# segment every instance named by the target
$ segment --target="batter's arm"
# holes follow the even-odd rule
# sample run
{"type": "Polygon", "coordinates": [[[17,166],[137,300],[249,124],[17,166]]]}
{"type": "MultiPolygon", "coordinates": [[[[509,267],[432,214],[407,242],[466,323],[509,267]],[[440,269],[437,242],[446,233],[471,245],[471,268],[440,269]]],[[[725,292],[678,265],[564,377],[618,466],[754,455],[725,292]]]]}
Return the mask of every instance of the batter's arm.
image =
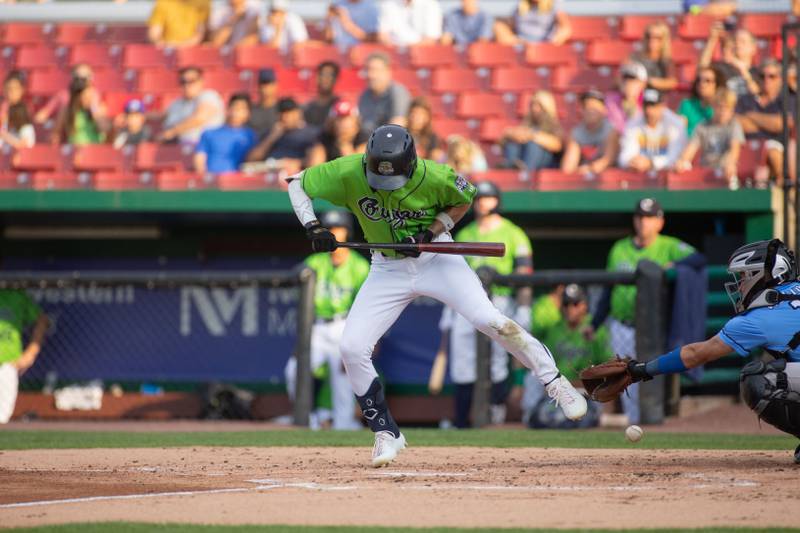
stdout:
{"type": "Polygon", "coordinates": [[[310,224],[315,223],[319,223],[313,208],[312,200],[305,191],[302,186],[302,173],[287,178],[288,184],[288,192],[293,209],[298,219],[305,228],[310,224]]]}
{"type": "Polygon", "coordinates": [[[436,236],[446,231],[450,230],[463,218],[470,208],[471,204],[465,204],[447,208],[438,214],[437,217],[428,229],[436,236]]]}

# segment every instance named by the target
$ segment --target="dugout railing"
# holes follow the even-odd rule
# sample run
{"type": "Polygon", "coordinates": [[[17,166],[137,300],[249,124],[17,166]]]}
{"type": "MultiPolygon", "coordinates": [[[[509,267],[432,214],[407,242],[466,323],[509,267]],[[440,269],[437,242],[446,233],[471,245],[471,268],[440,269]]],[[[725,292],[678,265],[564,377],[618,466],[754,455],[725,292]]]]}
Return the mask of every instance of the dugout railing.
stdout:
{"type": "MultiPolygon", "coordinates": [[[[648,261],[640,261],[635,272],[610,272],[602,270],[564,270],[538,271],[532,274],[499,275],[490,270],[479,270],[478,274],[488,293],[493,285],[516,288],[527,287],[552,287],[557,285],[575,283],[586,285],[612,286],[617,285],[635,285],[637,289],[635,326],[636,334],[636,358],[646,362],[664,351],[666,343],[667,313],[667,289],[665,272],[658,264],[648,261]]],[[[487,336],[480,334],[477,338],[477,377],[473,394],[472,418],[474,427],[481,427],[489,424],[491,387],[490,368],[491,343],[487,336]]],[[[668,401],[673,401],[677,379],[666,381],[662,375],[641,384],[640,393],[641,423],[656,424],[663,422],[668,401]]]]}
{"type": "MultiPolygon", "coordinates": [[[[51,320],[51,330],[46,337],[43,352],[50,359],[22,376],[21,387],[25,386],[26,379],[40,386],[47,381],[48,366],[68,365],[79,373],[83,358],[120,358],[135,359],[137,353],[143,356],[162,352],[166,360],[170,353],[202,348],[199,344],[178,346],[182,339],[179,335],[171,335],[165,329],[186,328],[190,312],[209,315],[206,326],[219,329],[234,320],[233,314],[246,312],[242,303],[242,290],[251,290],[253,298],[271,298],[270,291],[287,290],[294,294],[276,296],[276,300],[284,296],[284,303],[296,309],[290,319],[296,326],[292,332],[293,345],[287,348],[296,358],[296,389],[292,413],[294,424],[308,427],[314,399],[313,382],[310,359],[311,331],[315,320],[314,297],[316,277],[312,269],[303,267],[291,270],[271,271],[90,271],[0,271],[0,290],[26,290],[38,302],[51,320]],[[186,302],[194,296],[211,304],[187,310],[186,302]],[[213,304],[216,289],[228,290],[234,297],[219,297],[216,309],[213,304]],[[91,340],[93,336],[105,339],[106,345],[91,340]],[[57,307],[59,316],[51,317],[49,311],[57,307]],[[134,334],[134,327],[146,331],[134,334]],[[112,314],[122,308],[124,315],[112,314]],[[58,359],[70,358],[68,364],[58,359]],[[121,324],[127,318],[130,325],[121,324]],[[125,312],[124,302],[130,304],[125,312]],[[132,331],[129,338],[125,329],[132,331]]],[[[158,379],[158,359],[141,369],[147,381],[158,379]]],[[[253,318],[241,316],[242,329],[254,329],[253,318]]],[[[188,357],[184,364],[202,366],[205,361],[188,357]]],[[[222,347],[215,355],[224,358],[229,357],[221,338],[222,347]]],[[[272,347],[265,344],[259,356],[268,357],[272,347]]],[[[95,359],[92,363],[109,365],[95,359]]],[[[243,349],[255,349],[252,343],[243,349]]],[[[261,338],[253,335],[253,343],[261,338]]],[[[101,375],[92,377],[108,379],[101,375]]]]}

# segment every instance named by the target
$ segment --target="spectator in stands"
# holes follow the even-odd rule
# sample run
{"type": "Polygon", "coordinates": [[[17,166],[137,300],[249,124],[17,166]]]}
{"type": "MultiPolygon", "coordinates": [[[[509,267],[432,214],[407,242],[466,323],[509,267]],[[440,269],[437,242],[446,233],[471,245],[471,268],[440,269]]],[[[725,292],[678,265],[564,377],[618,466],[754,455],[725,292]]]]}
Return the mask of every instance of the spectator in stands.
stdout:
{"type": "Polygon", "coordinates": [[[302,109],[292,97],[280,99],[277,106],[279,115],[278,121],[267,136],[256,146],[251,150],[247,157],[247,161],[256,161],[273,160],[274,166],[291,174],[298,172],[307,165],[311,148],[316,144],[320,135],[320,128],[306,125],[302,109]]]}
{"type": "MultiPolygon", "coordinates": [[[[51,117],[57,117],[60,111],[67,106],[70,99],[70,92],[68,87],[57,91],[47,102],[34,116],[34,122],[37,124],[43,124],[48,121],[51,117]]],[[[74,66],[71,71],[71,82],[77,79],[82,79],[94,94],[92,97],[94,108],[99,108],[102,104],[102,100],[99,93],[93,86],[93,71],[89,65],[81,63],[74,66]]]]}
{"type": "Polygon", "coordinates": [[[438,136],[434,131],[432,125],[432,110],[429,101],[424,97],[416,97],[411,102],[409,108],[407,120],[408,130],[414,140],[417,153],[419,157],[437,161],[443,161],[444,153],[440,145],[440,140],[438,136]]]}
{"type": "Polygon", "coordinates": [[[124,146],[135,146],[141,143],[148,142],[152,139],[152,132],[146,121],[146,110],[142,101],[137,99],[131,99],[125,106],[124,113],[119,116],[120,127],[113,141],[113,146],[118,149],[124,146]]]}
{"type": "Polygon", "coordinates": [[[329,8],[326,18],[325,36],[327,41],[333,43],[342,51],[349,50],[352,46],[361,42],[372,42],[377,39],[379,28],[380,10],[376,0],[334,0],[329,8]]]}
{"type": "Polygon", "coordinates": [[[662,91],[669,91],[674,89],[678,83],[671,58],[671,41],[670,30],[667,24],[661,20],[648,24],[643,37],[642,50],[631,55],[631,61],[640,63],[646,68],[648,76],[647,82],[649,86],[662,91]]]}
{"type": "Polygon", "coordinates": [[[622,133],[627,122],[641,114],[641,100],[642,94],[647,84],[647,72],[645,67],[639,63],[627,63],[620,68],[619,90],[610,92],[606,97],[606,103],[609,121],[618,133],[622,133]]]}
{"type": "Polygon", "coordinates": [[[260,30],[260,41],[285,53],[289,52],[294,44],[308,41],[308,32],[304,22],[300,16],[295,13],[289,11],[289,0],[272,0],[269,12],[262,24],[260,30]]]}
{"type": "MultiPolygon", "coordinates": [[[[765,140],[765,147],[767,151],[767,160],[771,175],[775,177],[778,183],[782,183],[783,177],[783,156],[784,148],[782,142],[783,121],[782,116],[783,104],[782,93],[782,70],[781,65],[776,59],[766,59],[757,74],[759,81],[760,91],[759,95],[749,94],[739,98],[736,109],[737,117],[747,137],[765,140]]],[[[790,127],[793,127],[792,118],[795,112],[795,99],[791,94],[788,102],[790,127]]]]}
{"type": "Polygon", "coordinates": [[[688,136],[692,135],[696,126],[703,121],[709,121],[713,115],[713,104],[716,93],[719,89],[724,87],[723,77],[719,70],[714,67],[703,67],[698,70],[693,86],[691,97],[682,100],[679,106],[678,113],[685,118],[687,125],[687,132],[688,136]]]}
{"type": "Polygon", "coordinates": [[[78,77],[72,79],[70,86],[70,97],[67,106],[61,109],[58,116],[51,140],[55,144],[66,143],[76,145],[96,144],[104,142],[106,134],[110,128],[105,107],[102,103],[98,104],[95,98],[97,92],[88,85],[88,79],[78,77]]]}
{"type": "Polygon", "coordinates": [[[359,154],[364,152],[369,135],[361,126],[357,108],[352,104],[346,101],[338,101],[331,109],[330,116],[317,144],[311,149],[308,166],[312,166],[341,157],[354,154],[359,154]]]}
{"type": "Polygon", "coordinates": [[[277,108],[278,96],[278,81],[274,69],[270,68],[260,69],[258,76],[258,86],[259,100],[251,109],[249,125],[256,133],[260,140],[267,136],[274,126],[278,119],[278,112],[277,108]]]}
{"type": "Polygon", "coordinates": [[[250,108],[251,104],[249,95],[245,93],[236,93],[229,99],[226,123],[221,127],[207,130],[202,134],[194,155],[194,164],[195,170],[198,174],[233,172],[237,171],[257,141],[255,132],[247,126],[250,115],[250,108]]]}
{"type": "Polygon", "coordinates": [[[406,46],[432,44],[439,41],[442,35],[442,12],[438,0],[386,0],[382,6],[379,27],[379,35],[382,42],[392,46],[406,46]]]}
{"type": "Polygon", "coordinates": [[[464,46],[480,41],[490,41],[493,36],[493,17],[479,8],[478,0],[462,0],[462,5],[446,14],[444,19],[441,43],[447,45],[454,44],[464,46]]]}
{"type": "Polygon", "coordinates": [[[725,18],[735,14],[737,8],[737,4],[736,0],[683,0],[683,7],[684,13],[695,15],[701,14],[718,18],[725,18]]]}
{"type": "Polygon", "coordinates": [[[702,52],[698,63],[698,67],[716,66],[724,77],[726,85],[735,91],[740,98],[749,93],[758,94],[759,87],[755,77],[757,70],[755,63],[757,48],[756,40],[750,32],[744,29],[728,30],[722,22],[716,22],[711,28],[709,38],[702,52]],[[721,43],[721,61],[714,62],[713,57],[717,46],[721,43]]]}
{"type": "Polygon", "coordinates": [[[3,85],[3,100],[0,104],[0,148],[6,145],[14,149],[33,147],[36,140],[35,131],[28,107],[24,101],[25,89],[24,80],[21,72],[13,71],[6,76],[3,85]]]}
{"type": "Polygon", "coordinates": [[[714,109],[712,121],[705,121],[698,124],[688,144],[674,166],[679,172],[690,170],[695,156],[700,152],[700,166],[715,169],[722,171],[733,189],[738,188],[737,168],[741,147],[745,140],[744,133],[741,126],[735,117],[735,113],[737,98],[736,93],[724,87],[715,96],[713,100],[714,109]]]}
{"type": "Polygon", "coordinates": [[[564,44],[570,37],[572,32],[569,18],[561,8],[561,0],[521,0],[513,16],[513,28],[506,23],[501,21],[495,22],[495,34],[498,42],[511,45],[529,42],[548,42],[558,45],[564,44]]]}
{"type": "Polygon", "coordinates": [[[383,53],[373,53],[366,60],[367,89],[360,96],[358,105],[363,127],[370,132],[381,125],[389,123],[405,126],[411,98],[407,89],[402,85],[392,80],[392,74],[389,56],[383,53]]]}
{"type": "Polygon", "coordinates": [[[258,23],[261,9],[260,2],[249,0],[229,0],[226,4],[218,5],[213,8],[209,24],[210,42],[215,46],[223,46],[252,45],[258,41],[258,23]]]}
{"type": "Polygon", "coordinates": [[[211,4],[210,0],[156,0],[152,13],[148,22],[148,36],[150,41],[158,47],[181,47],[198,45],[203,41],[208,25],[211,4]]]}
{"type": "Polygon", "coordinates": [[[182,96],[171,103],[167,110],[163,126],[164,130],[160,133],[159,140],[166,142],[179,142],[189,144],[196,144],[204,130],[218,127],[225,121],[224,101],[216,91],[204,87],[203,72],[199,67],[186,67],[179,71],[182,96]]]}
{"type": "Polygon", "coordinates": [[[317,95],[305,105],[304,112],[304,116],[306,123],[320,127],[324,125],[330,115],[332,107],[339,101],[339,97],[334,94],[334,89],[339,76],[340,68],[337,63],[330,61],[325,61],[317,67],[316,79],[317,95]]]}
{"type": "Polygon", "coordinates": [[[470,139],[459,135],[451,135],[447,140],[447,164],[453,168],[456,172],[463,175],[470,176],[475,173],[488,171],[488,164],[480,146],[470,139]]]}
{"type": "Polygon", "coordinates": [[[501,140],[506,167],[532,170],[556,167],[558,154],[563,150],[562,130],[558,120],[555,99],[549,91],[537,91],[531,97],[528,111],[521,125],[509,128],[505,131],[501,140]]]}
{"type": "Polygon", "coordinates": [[[619,143],[619,138],[617,133],[608,121],[604,95],[600,91],[590,90],[581,95],[582,120],[572,131],[567,142],[561,164],[561,170],[568,173],[578,172],[584,175],[596,175],[602,172],[616,161],[619,143]]]}
{"type": "Polygon", "coordinates": [[[686,144],[686,131],[683,122],[674,115],[667,115],[663,95],[660,91],[653,89],[646,89],[643,94],[644,114],[629,121],[622,136],[619,166],[640,172],[670,168],[675,164],[686,144]]]}

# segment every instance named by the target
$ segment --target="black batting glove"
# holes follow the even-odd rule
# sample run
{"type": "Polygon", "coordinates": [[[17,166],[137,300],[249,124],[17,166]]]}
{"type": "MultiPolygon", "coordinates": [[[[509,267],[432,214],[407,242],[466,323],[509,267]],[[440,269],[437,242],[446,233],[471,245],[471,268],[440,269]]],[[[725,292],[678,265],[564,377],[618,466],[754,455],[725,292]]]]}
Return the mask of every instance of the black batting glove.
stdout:
{"type": "MultiPolygon", "coordinates": [[[[427,229],[412,236],[408,236],[400,241],[402,243],[415,244],[431,242],[433,240],[434,236],[433,232],[427,229]]],[[[419,257],[421,252],[417,250],[418,251],[399,251],[399,253],[408,257],[412,257],[416,258],[419,257]]]]}
{"type": "Polygon", "coordinates": [[[627,368],[633,382],[648,381],[654,378],[647,372],[645,363],[634,360],[629,360],[627,368]]]}
{"type": "Polygon", "coordinates": [[[307,238],[311,241],[312,250],[315,252],[331,252],[335,250],[337,246],[337,242],[335,237],[328,229],[324,227],[317,221],[314,221],[309,223],[305,226],[307,238]]]}

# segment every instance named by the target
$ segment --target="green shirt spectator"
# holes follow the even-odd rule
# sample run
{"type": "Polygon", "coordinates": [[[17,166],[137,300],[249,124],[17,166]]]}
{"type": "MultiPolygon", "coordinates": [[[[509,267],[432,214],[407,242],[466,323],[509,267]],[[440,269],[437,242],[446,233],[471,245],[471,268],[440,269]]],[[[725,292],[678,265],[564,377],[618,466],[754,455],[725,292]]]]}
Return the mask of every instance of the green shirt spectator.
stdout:
{"type": "Polygon", "coordinates": [[[591,324],[592,316],[588,314],[575,326],[571,326],[566,320],[561,319],[549,328],[541,339],[554,355],[558,367],[563,375],[569,380],[573,382],[578,379],[579,370],[608,360],[610,356],[610,349],[608,331],[604,326],[598,329],[590,340],[584,335],[584,329],[591,324]]]}
{"type": "Polygon", "coordinates": [[[678,113],[686,119],[687,123],[687,132],[688,136],[692,135],[696,126],[705,121],[710,121],[713,115],[713,107],[704,103],[700,100],[696,98],[689,98],[681,101],[678,111],[678,113]]]}
{"type": "Polygon", "coordinates": [[[562,286],[551,293],[540,297],[535,300],[532,307],[531,318],[531,332],[533,336],[539,339],[545,338],[550,328],[551,328],[561,320],[560,303],[560,292],[564,290],[562,286]]]}

